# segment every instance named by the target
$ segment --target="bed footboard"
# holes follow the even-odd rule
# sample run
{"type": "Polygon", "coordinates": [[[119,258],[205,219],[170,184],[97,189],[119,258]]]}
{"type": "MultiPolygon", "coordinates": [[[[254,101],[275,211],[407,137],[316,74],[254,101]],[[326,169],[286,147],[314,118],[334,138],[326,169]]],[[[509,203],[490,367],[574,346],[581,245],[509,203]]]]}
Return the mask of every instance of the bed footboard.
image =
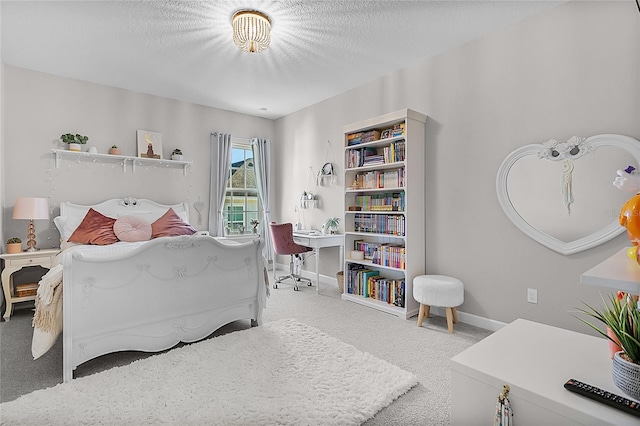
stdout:
{"type": "Polygon", "coordinates": [[[248,318],[254,326],[262,323],[262,311],[266,303],[266,290],[263,271],[262,240],[258,238],[247,243],[225,243],[211,236],[196,235],[179,237],[157,238],[128,253],[90,257],[77,253],[66,253],[63,258],[64,314],[63,376],[65,383],[73,378],[73,370],[83,362],[108,353],[127,350],[154,352],[170,348],[181,342],[191,342],[200,340],[227,323],[248,318]]]}

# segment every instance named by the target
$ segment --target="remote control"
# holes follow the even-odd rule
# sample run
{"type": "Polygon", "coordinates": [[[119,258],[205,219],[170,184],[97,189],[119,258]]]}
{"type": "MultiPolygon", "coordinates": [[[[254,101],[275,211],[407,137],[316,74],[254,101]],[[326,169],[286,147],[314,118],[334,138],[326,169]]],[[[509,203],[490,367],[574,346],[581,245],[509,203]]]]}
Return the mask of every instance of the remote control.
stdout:
{"type": "Polygon", "coordinates": [[[634,415],[640,417],[640,403],[603,390],[594,386],[584,383],[574,379],[570,379],[564,384],[564,388],[568,390],[621,410],[634,415]]]}

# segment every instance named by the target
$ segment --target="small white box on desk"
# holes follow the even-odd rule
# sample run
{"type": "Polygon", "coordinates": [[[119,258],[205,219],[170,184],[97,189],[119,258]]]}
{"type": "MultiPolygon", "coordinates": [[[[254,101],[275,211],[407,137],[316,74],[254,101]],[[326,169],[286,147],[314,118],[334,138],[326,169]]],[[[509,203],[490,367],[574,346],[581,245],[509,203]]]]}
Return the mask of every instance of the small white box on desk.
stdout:
{"type": "Polygon", "coordinates": [[[509,398],[514,412],[513,422],[516,426],[535,425],[640,425],[639,418],[564,389],[563,384],[570,379],[575,379],[627,398],[631,399],[615,386],[611,377],[611,363],[607,340],[522,319],[518,319],[452,358],[451,363],[451,426],[492,424],[498,395],[505,384],[510,386],[509,398]]]}

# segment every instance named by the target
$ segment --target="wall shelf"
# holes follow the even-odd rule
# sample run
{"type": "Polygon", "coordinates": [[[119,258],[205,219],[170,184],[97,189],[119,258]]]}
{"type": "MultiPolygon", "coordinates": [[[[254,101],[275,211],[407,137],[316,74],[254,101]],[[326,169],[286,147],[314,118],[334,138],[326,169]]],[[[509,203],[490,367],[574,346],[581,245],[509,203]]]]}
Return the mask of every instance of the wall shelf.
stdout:
{"type": "Polygon", "coordinates": [[[115,163],[121,163],[123,167],[123,173],[127,173],[129,168],[133,174],[136,170],[136,166],[141,166],[151,164],[158,166],[164,166],[174,168],[182,168],[185,176],[192,163],[191,161],[182,161],[166,159],[158,159],[129,156],[105,154],[85,152],[80,152],[56,149],[52,149],[55,159],[55,167],[59,169],[61,159],[66,158],[76,160],[88,160],[115,163]]]}
{"type": "Polygon", "coordinates": [[[580,275],[580,283],[610,288],[634,294],[640,294],[640,266],[636,260],[630,259],[627,255],[627,247],[580,275]]]}

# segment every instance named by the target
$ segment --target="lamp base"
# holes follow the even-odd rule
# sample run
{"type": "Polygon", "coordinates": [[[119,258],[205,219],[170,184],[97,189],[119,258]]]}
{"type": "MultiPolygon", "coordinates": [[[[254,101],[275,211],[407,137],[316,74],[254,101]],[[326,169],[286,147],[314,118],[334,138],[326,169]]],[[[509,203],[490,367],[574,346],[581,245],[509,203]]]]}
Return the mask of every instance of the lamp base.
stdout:
{"type": "Polygon", "coordinates": [[[27,244],[27,252],[32,252],[37,251],[36,246],[36,235],[33,220],[30,220],[28,228],[28,232],[27,237],[28,237],[27,244]]]}

